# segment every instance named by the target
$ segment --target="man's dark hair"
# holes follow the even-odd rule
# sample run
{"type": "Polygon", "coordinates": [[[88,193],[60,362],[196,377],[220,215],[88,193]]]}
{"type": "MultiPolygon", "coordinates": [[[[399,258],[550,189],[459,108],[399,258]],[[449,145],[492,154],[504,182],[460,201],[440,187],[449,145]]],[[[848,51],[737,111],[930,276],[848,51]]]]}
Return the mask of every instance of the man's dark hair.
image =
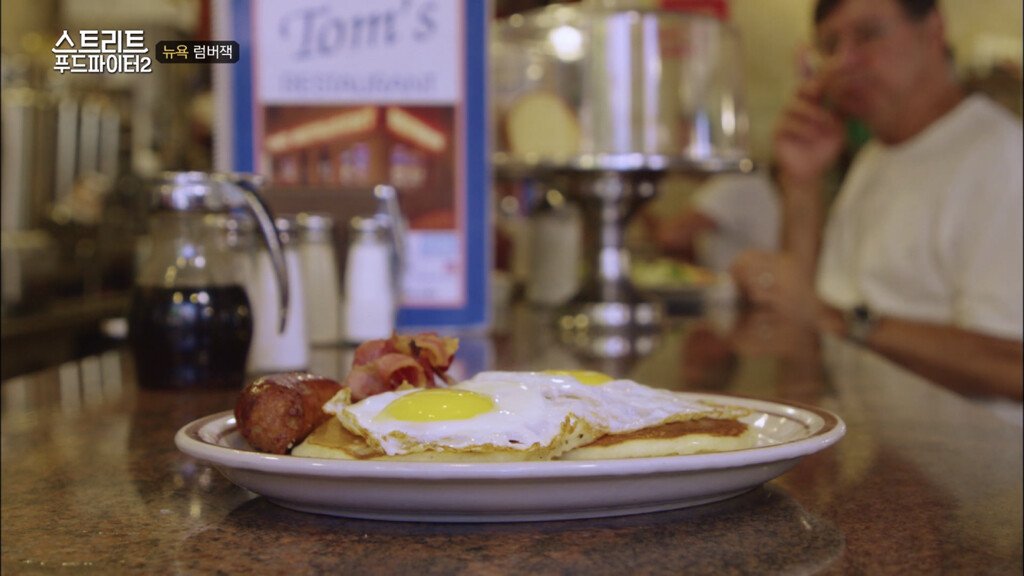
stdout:
{"type": "MultiPolygon", "coordinates": [[[[936,0],[897,0],[904,12],[906,16],[913,20],[921,20],[936,8],[936,0]]],[[[815,25],[819,24],[833,12],[844,0],[818,0],[814,12],[814,21],[815,25]]]]}

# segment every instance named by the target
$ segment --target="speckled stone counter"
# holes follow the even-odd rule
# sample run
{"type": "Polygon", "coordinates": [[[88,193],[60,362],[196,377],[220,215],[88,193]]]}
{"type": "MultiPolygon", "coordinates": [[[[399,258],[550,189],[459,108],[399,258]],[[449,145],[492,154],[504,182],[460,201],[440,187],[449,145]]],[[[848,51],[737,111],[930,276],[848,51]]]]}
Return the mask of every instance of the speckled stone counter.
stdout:
{"type": "MultiPolygon", "coordinates": [[[[490,338],[463,338],[458,370],[468,374],[481,369],[597,368],[656,386],[810,403],[834,411],[845,420],[849,432],[839,444],[801,461],[793,470],[757,489],[718,503],[667,512],[602,519],[505,524],[395,523],[314,515],[287,510],[231,484],[215,470],[177,451],[173,434],[190,420],[233,407],[234,392],[155,392],[136,388],[130,358],[118,351],[5,382],[2,388],[2,566],[3,574],[67,573],[304,574],[453,574],[910,573],[1022,573],[1022,430],[991,417],[986,411],[859,348],[795,330],[768,318],[692,319],[675,322],[662,333],[603,346],[632,353],[613,359],[593,357],[594,342],[558,337],[535,315],[519,314],[490,338]]],[[[314,370],[337,377],[345,373],[352,351],[340,348],[316,350],[314,370]]]]}

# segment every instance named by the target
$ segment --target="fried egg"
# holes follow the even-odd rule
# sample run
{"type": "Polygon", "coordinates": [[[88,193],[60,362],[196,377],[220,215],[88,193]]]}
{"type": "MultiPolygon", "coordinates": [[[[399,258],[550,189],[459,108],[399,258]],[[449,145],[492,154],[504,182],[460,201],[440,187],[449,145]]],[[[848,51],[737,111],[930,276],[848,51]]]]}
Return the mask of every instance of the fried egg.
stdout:
{"type": "Polygon", "coordinates": [[[620,434],[667,423],[718,414],[716,407],[690,401],[671,391],[654,389],[629,380],[616,380],[597,372],[482,372],[471,379],[447,388],[401,390],[376,395],[350,405],[343,393],[325,405],[324,410],[335,415],[346,429],[365,439],[369,446],[389,456],[435,451],[515,454],[517,459],[549,459],[588,443],[605,434],[620,434]]]}
{"type": "Polygon", "coordinates": [[[548,459],[598,436],[588,429],[586,422],[572,416],[566,406],[551,405],[539,389],[513,381],[501,380],[444,388],[403,390],[375,395],[351,405],[333,401],[327,403],[323,410],[335,414],[346,429],[366,439],[368,444],[390,456],[429,451],[454,452],[520,452],[520,459],[548,459]]]}

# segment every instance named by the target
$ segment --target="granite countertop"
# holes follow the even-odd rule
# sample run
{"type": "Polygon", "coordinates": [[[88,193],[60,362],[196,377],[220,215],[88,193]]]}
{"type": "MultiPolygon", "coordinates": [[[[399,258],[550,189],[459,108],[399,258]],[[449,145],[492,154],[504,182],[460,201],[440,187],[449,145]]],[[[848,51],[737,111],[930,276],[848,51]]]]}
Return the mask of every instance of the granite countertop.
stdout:
{"type": "MultiPolygon", "coordinates": [[[[463,337],[459,370],[471,373],[481,369],[595,368],[656,386],[734,394],[816,405],[841,415],[849,431],[836,446],[806,458],[781,477],[742,495],[716,503],[666,512],[583,520],[494,524],[400,523],[324,516],[288,510],[230,483],[219,472],[177,451],[172,437],[179,428],[194,419],[233,407],[235,392],[152,392],[136,387],[130,356],[117,350],[2,383],[2,573],[395,573],[439,574],[810,573],[1020,573],[1022,569],[1022,430],[993,418],[980,407],[849,344],[797,332],[778,324],[741,320],[723,331],[721,322],[700,318],[677,322],[635,347],[641,353],[619,358],[596,358],[591,343],[559,338],[532,314],[522,314],[492,337],[463,337]]],[[[351,360],[351,349],[315,349],[313,370],[340,377],[351,360]]]]}

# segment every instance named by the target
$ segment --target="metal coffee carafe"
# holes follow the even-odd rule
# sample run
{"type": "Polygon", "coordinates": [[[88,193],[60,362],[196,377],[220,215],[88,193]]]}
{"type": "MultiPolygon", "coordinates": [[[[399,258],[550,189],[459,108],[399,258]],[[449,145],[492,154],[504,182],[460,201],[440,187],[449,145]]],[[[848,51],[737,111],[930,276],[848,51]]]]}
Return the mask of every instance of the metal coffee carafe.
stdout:
{"type": "Polygon", "coordinates": [[[130,345],[134,354],[139,386],[149,388],[235,388],[244,385],[246,361],[253,335],[253,309],[243,284],[242,271],[237,269],[222,240],[223,228],[217,224],[219,216],[235,212],[248,213],[254,218],[269,252],[279,287],[279,326],[283,327],[287,318],[289,297],[287,271],[281,244],[270,212],[258,193],[262,182],[258,176],[246,174],[210,174],[199,172],[172,172],[165,175],[157,187],[150,219],[150,252],[138,269],[129,316],[130,345]]]}

